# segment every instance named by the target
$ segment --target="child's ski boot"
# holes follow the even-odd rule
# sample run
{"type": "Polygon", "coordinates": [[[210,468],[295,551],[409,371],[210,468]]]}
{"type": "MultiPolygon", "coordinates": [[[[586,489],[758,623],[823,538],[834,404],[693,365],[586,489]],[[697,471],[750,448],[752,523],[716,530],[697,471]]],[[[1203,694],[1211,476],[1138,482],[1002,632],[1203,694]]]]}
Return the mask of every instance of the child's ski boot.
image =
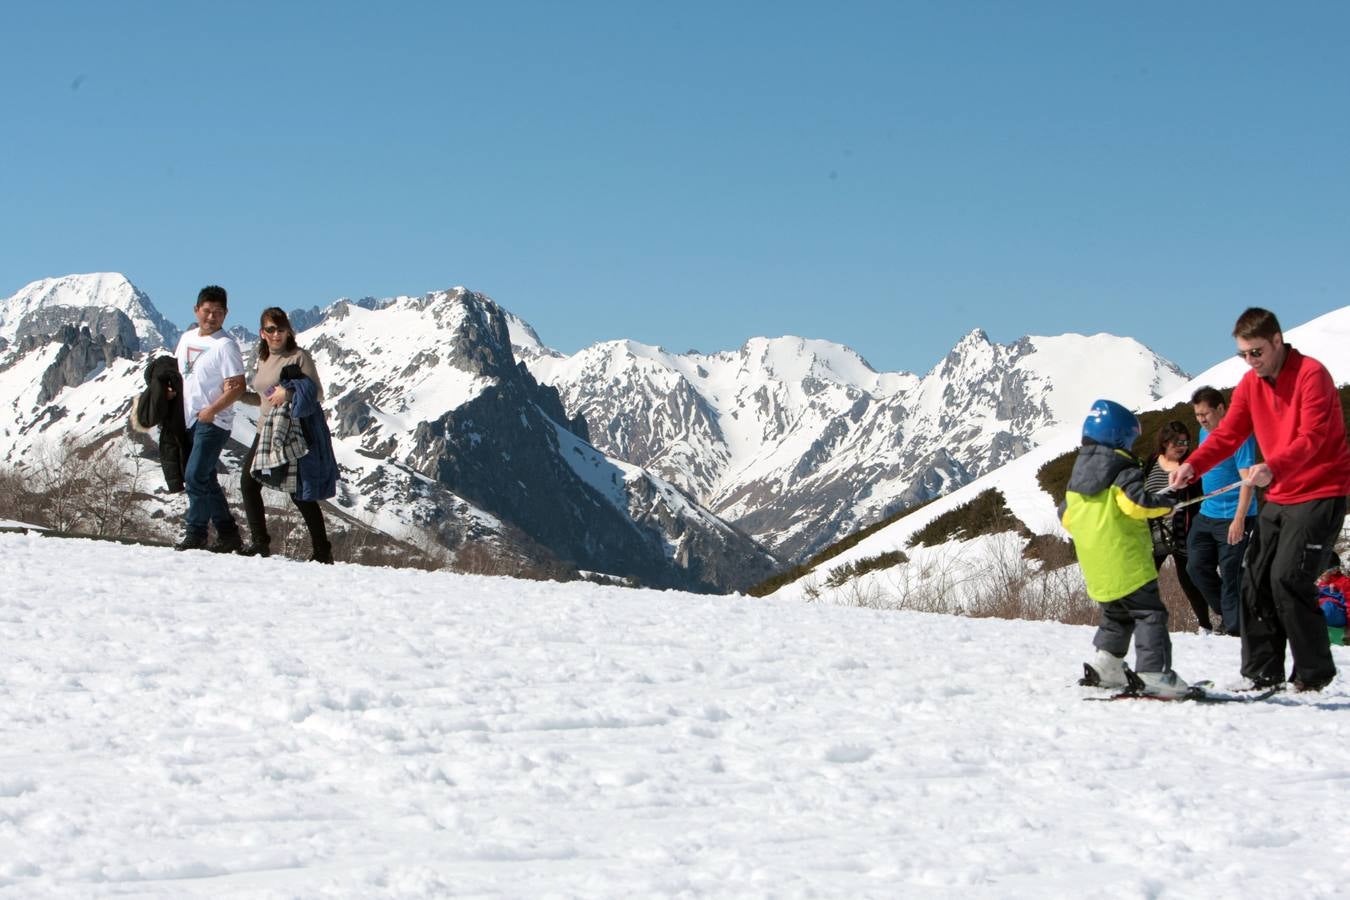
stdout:
{"type": "Polygon", "coordinates": [[[1129,684],[1123,657],[1118,657],[1104,650],[1099,649],[1092,662],[1084,664],[1084,677],[1080,680],[1079,685],[1118,689],[1126,688],[1129,684]]]}

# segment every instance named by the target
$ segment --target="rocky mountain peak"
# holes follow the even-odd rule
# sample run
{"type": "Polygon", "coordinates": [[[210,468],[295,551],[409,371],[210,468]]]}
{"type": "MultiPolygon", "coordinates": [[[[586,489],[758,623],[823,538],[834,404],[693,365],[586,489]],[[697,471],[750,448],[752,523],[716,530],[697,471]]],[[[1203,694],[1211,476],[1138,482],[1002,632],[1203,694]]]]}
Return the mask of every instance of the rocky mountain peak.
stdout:
{"type": "MultiPolygon", "coordinates": [[[[142,347],[146,349],[175,346],[180,333],[178,328],[162,315],[148,297],[119,272],[70,275],[31,282],[11,297],[0,300],[0,338],[12,343],[17,337],[21,324],[42,309],[58,307],[66,311],[60,314],[67,320],[62,323],[78,327],[90,324],[91,310],[114,309],[123,313],[130,321],[142,347]]],[[[48,314],[44,318],[48,324],[54,324],[55,320],[48,314]]]]}

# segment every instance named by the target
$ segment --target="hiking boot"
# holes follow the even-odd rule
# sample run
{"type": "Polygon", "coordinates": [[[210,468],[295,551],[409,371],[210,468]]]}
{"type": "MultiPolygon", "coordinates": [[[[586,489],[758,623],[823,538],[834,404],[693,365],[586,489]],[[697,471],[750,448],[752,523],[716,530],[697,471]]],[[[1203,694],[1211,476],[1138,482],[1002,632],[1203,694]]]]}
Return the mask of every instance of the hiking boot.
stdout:
{"type": "Polygon", "coordinates": [[[1168,697],[1185,695],[1189,689],[1189,685],[1174,672],[1161,672],[1138,673],[1138,677],[1143,683],[1145,693],[1168,697]]]}
{"type": "Polygon", "coordinates": [[[1241,692],[1260,691],[1281,687],[1285,683],[1285,679],[1281,677],[1248,677],[1249,684],[1251,685],[1237,689],[1241,692]]]}
{"type": "Polygon", "coordinates": [[[322,548],[314,551],[311,555],[310,560],[318,563],[332,565],[334,561],[331,550],[331,548],[322,548]]]}
{"type": "Polygon", "coordinates": [[[265,558],[270,557],[270,538],[259,539],[255,537],[237,551],[238,555],[250,557],[258,557],[265,558]]]}
{"type": "Polygon", "coordinates": [[[1332,682],[1335,675],[1321,679],[1306,680],[1296,677],[1293,682],[1293,687],[1296,692],[1319,692],[1332,682]]]}
{"type": "Polygon", "coordinates": [[[187,534],[181,540],[173,545],[175,551],[180,551],[204,549],[207,547],[207,535],[187,534]]]}
{"type": "Polygon", "coordinates": [[[218,533],[216,541],[210,545],[209,550],[214,553],[234,553],[242,548],[242,538],[237,530],[233,532],[222,534],[218,533]]]}
{"type": "Polygon", "coordinates": [[[1079,683],[1091,686],[1097,686],[1107,688],[1126,688],[1128,684],[1123,657],[1118,657],[1104,650],[1099,649],[1092,662],[1084,664],[1085,678],[1079,683]]]}

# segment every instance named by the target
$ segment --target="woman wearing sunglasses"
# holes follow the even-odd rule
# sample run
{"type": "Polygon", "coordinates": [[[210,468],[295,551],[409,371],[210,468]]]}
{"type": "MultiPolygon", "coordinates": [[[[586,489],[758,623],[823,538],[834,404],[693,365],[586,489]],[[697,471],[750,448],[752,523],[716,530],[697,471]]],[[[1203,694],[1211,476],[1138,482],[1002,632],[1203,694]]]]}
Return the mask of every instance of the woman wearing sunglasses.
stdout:
{"type": "Polygon", "coordinates": [[[288,493],[305,522],[312,548],[311,560],[331,564],[334,559],[319,501],[335,496],[338,471],[332,449],[330,432],[322,410],[323,388],[311,354],[298,346],[286,312],[277,307],[269,307],[261,315],[257,363],[250,390],[243,395],[242,402],[259,407],[258,432],[241,468],[241,490],[251,541],[239,551],[243,555],[270,556],[271,550],[262,495],[263,483],[288,493]]]}
{"type": "MultiPolygon", "coordinates": [[[[1203,593],[1192,580],[1187,570],[1188,559],[1187,548],[1188,536],[1197,507],[1192,504],[1176,510],[1170,515],[1149,520],[1154,546],[1154,562],[1159,571],[1169,557],[1173,559],[1178,580],[1196,618],[1202,633],[1212,633],[1209,608],[1203,593]]],[[[1190,455],[1192,443],[1190,431],[1182,421],[1172,420],[1163,425],[1159,430],[1153,455],[1145,464],[1145,487],[1150,492],[1167,492],[1170,476],[1190,455]]],[[[1176,494],[1178,503],[1200,496],[1200,484],[1197,482],[1176,494]]]]}

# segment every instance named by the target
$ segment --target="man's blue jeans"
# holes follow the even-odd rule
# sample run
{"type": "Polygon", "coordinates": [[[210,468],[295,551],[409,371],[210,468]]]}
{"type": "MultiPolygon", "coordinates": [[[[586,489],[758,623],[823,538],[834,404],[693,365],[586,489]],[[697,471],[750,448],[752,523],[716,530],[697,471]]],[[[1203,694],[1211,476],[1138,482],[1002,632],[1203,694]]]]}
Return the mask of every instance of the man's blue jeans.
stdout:
{"type": "Polygon", "coordinates": [[[1227,535],[1231,520],[1198,515],[1193,523],[1188,538],[1188,575],[1204,595],[1211,609],[1221,613],[1224,630],[1235,634],[1239,628],[1241,575],[1242,559],[1248,543],[1252,518],[1247,518],[1247,529],[1241,542],[1235,545],[1228,544],[1227,535]]]}
{"type": "Polygon", "coordinates": [[[228,508],[225,496],[217,478],[217,466],[220,454],[230,435],[229,431],[210,423],[196,422],[190,430],[191,448],[185,471],[185,484],[188,500],[186,519],[186,537],[206,538],[209,524],[215,524],[218,536],[238,531],[237,525],[228,508]]]}

